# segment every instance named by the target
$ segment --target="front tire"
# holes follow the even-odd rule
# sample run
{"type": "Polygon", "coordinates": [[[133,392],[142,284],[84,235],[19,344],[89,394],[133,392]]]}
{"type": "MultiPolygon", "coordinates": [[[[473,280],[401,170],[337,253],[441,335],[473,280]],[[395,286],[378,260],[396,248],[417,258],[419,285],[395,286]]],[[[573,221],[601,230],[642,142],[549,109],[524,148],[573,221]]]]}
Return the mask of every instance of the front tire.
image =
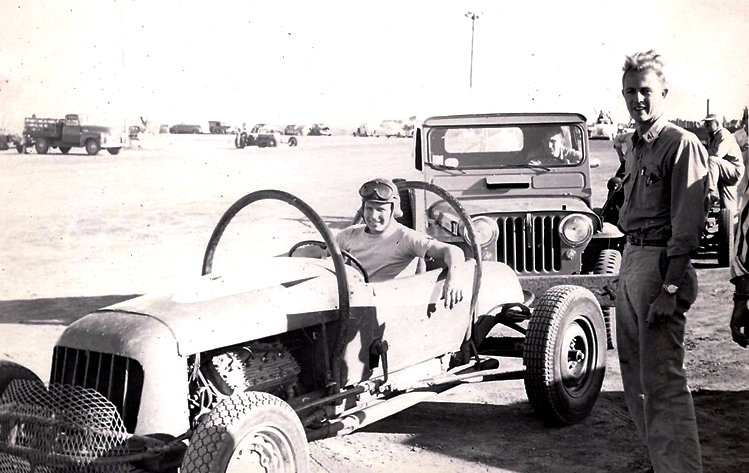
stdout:
{"type": "Polygon", "coordinates": [[[35,149],[38,154],[47,154],[47,153],[49,149],[49,143],[46,138],[38,138],[35,143],[35,149]]]}
{"type": "Polygon", "coordinates": [[[526,393],[536,414],[549,425],[570,425],[580,422],[589,415],[599,395],[605,374],[606,358],[606,330],[601,309],[595,297],[588,289],[579,286],[561,285],[549,289],[538,302],[530,319],[523,350],[523,358],[526,369],[524,378],[526,393]]]}
{"type": "Polygon", "coordinates": [[[96,140],[92,139],[88,139],[85,143],[85,147],[86,151],[89,155],[97,155],[100,149],[100,145],[99,144],[96,140]]]}
{"type": "Polygon", "coordinates": [[[181,473],[221,473],[233,471],[308,472],[309,450],[303,426],[292,408],[279,398],[263,392],[254,392],[250,391],[237,394],[223,400],[202,420],[191,439],[182,464],[181,473]]]}
{"type": "Polygon", "coordinates": [[[17,363],[7,360],[0,360],[0,396],[3,393],[11,382],[18,379],[34,381],[42,383],[39,377],[31,370],[17,363]]]}
{"type": "Polygon", "coordinates": [[[291,137],[289,140],[289,146],[291,147],[293,147],[297,146],[298,143],[296,138],[295,137],[291,137]]]}

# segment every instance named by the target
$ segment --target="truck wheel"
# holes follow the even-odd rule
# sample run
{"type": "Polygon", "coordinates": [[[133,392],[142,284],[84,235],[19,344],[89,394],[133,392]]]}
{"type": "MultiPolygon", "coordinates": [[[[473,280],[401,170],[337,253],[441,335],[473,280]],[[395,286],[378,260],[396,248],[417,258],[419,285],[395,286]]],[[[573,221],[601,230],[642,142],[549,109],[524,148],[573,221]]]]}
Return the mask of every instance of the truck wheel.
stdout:
{"type": "Polygon", "coordinates": [[[297,146],[298,143],[296,138],[295,137],[291,137],[289,140],[289,146],[292,147],[297,146]]]}
{"type": "Polygon", "coordinates": [[[6,389],[11,382],[12,381],[18,379],[42,382],[38,376],[31,370],[17,363],[7,360],[0,360],[0,396],[6,389]]]}
{"type": "Polygon", "coordinates": [[[48,152],[49,148],[49,142],[44,138],[38,138],[35,143],[35,149],[38,154],[45,154],[48,152]]]}
{"type": "Polygon", "coordinates": [[[18,154],[25,154],[25,149],[24,145],[18,144],[20,145],[16,145],[16,151],[17,149],[18,154]]]}
{"type": "Polygon", "coordinates": [[[223,400],[202,420],[191,438],[180,469],[181,473],[221,473],[234,471],[308,472],[309,450],[303,426],[292,408],[279,398],[263,392],[254,392],[250,391],[231,396],[223,400]]]}
{"type": "Polygon", "coordinates": [[[71,149],[71,147],[60,146],[59,149],[60,150],[62,154],[68,154],[71,149]]]}
{"type": "Polygon", "coordinates": [[[107,151],[112,155],[118,155],[120,152],[121,148],[117,147],[115,148],[108,148],[107,151]]]}
{"type": "Polygon", "coordinates": [[[96,140],[92,139],[88,139],[85,143],[85,147],[86,151],[89,155],[97,155],[100,149],[100,145],[99,144],[96,140]]]}
{"type": "Polygon", "coordinates": [[[538,302],[530,319],[523,350],[523,357],[525,368],[524,383],[529,400],[536,414],[549,425],[569,425],[580,422],[589,415],[599,395],[605,374],[606,358],[605,326],[601,309],[595,297],[588,289],[579,286],[561,285],[550,288],[538,302]]]}
{"type": "Polygon", "coordinates": [[[730,266],[730,257],[735,237],[733,229],[733,213],[728,209],[721,209],[719,215],[717,239],[717,253],[718,265],[721,267],[726,267],[730,266]]]}

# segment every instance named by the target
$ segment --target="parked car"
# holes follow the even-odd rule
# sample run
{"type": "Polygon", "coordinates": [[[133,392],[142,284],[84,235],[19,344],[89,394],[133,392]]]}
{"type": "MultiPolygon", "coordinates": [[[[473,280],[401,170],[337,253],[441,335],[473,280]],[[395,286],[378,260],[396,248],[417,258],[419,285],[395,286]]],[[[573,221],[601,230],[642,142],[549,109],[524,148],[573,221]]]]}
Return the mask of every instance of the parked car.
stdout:
{"type": "Polygon", "coordinates": [[[218,121],[208,121],[209,127],[209,132],[212,134],[226,134],[232,127],[224,122],[218,121]]]}
{"type": "Polygon", "coordinates": [[[250,132],[242,131],[235,135],[235,148],[242,149],[247,146],[270,147],[275,147],[282,144],[294,147],[298,145],[299,138],[296,136],[285,135],[281,127],[263,124],[258,124],[252,128],[250,132]]]}
{"type": "MultiPolygon", "coordinates": [[[[428,118],[417,129],[414,140],[415,170],[422,175],[423,180],[451,190],[471,216],[479,232],[482,259],[505,263],[516,272],[523,288],[539,297],[558,285],[584,287],[594,294],[606,321],[608,346],[613,347],[612,315],[624,236],[612,223],[603,220],[600,209],[592,207],[591,166],[585,116],[572,113],[525,114],[498,114],[442,116],[428,118]],[[563,134],[567,147],[579,153],[579,162],[554,164],[531,164],[531,158],[547,144],[546,138],[553,129],[563,134]]],[[[469,254],[476,256],[465,242],[462,226],[443,200],[413,194],[402,196],[402,201],[414,204],[412,215],[418,229],[423,229],[423,222],[435,220],[440,223],[426,228],[435,238],[459,245],[469,254]]]]}
{"type": "Polygon", "coordinates": [[[173,289],[141,296],[93,312],[68,325],[51,350],[51,372],[47,386],[30,370],[12,361],[0,361],[0,455],[7,465],[30,465],[29,471],[130,471],[200,473],[239,471],[309,472],[307,442],[352,432],[463,383],[513,378],[499,367],[499,356],[522,357],[526,366],[523,375],[529,400],[543,423],[561,425],[580,422],[589,415],[599,394],[606,369],[603,323],[594,295],[580,287],[561,285],[542,297],[534,310],[512,269],[501,262],[482,260],[476,227],[455,198],[437,186],[422,182],[401,182],[399,189],[433,192],[450,205],[476,256],[455,278],[471,291],[468,299],[450,311],[439,299],[445,276],[441,267],[382,282],[369,282],[367,272],[352,255],[340,251],[331,232],[318,213],[298,197],[277,189],[260,190],[241,197],[218,219],[203,257],[201,275],[173,289]],[[259,258],[241,274],[213,271],[214,254],[232,218],[252,204],[265,199],[287,203],[302,213],[320,234],[321,240],[300,240],[283,256],[259,258]],[[470,334],[496,324],[516,326],[527,323],[521,337],[489,336],[481,347],[473,347],[470,334]]]}
{"type": "Polygon", "coordinates": [[[397,137],[405,137],[408,136],[401,123],[392,120],[384,120],[380,125],[374,132],[374,136],[397,137]]]}
{"type": "Polygon", "coordinates": [[[315,124],[310,127],[308,132],[308,136],[331,136],[332,133],[329,127],[323,124],[315,124]]]}
{"type": "Polygon", "coordinates": [[[291,124],[286,126],[283,133],[284,135],[293,136],[297,136],[302,135],[302,127],[298,125],[291,124]]]}
{"type": "Polygon", "coordinates": [[[588,135],[589,139],[604,139],[613,140],[618,131],[618,126],[608,115],[603,112],[600,112],[594,123],[588,126],[588,135]]]}
{"type": "Polygon", "coordinates": [[[363,124],[356,128],[357,129],[353,132],[353,136],[358,137],[365,137],[374,136],[374,129],[368,125],[367,124],[363,124]]]}
{"type": "Polygon", "coordinates": [[[201,125],[180,124],[172,125],[169,129],[169,133],[174,134],[199,134],[203,133],[201,125]]]}

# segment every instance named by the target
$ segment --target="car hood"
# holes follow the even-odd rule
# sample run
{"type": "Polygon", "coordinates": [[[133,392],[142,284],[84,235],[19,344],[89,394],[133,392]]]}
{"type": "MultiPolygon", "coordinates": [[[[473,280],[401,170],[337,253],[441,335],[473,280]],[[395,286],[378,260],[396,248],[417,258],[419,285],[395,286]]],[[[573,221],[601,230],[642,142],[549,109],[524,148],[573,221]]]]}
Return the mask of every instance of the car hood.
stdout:
{"type": "MultiPolygon", "coordinates": [[[[255,264],[251,272],[246,271],[241,274],[207,275],[188,281],[177,290],[156,292],[125,301],[99,310],[75,322],[63,333],[58,344],[68,346],[80,346],[84,337],[88,339],[94,333],[101,341],[96,345],[114,347],[129,345],[122,338],[144,338],[138,331],[154,331],[156,326],[164,334],[171,334],[179,354],[185,355],[273,335],[338,318],[338,291],[332,261],[306,258],[269,258],[255,264]],[[112,319],[120,320],[116,325],[112,319]]],[[[355,283],[360,277],[354,269],[347,267],[349,281],[355,283]]]]}
{"type": "MultiPolygon", "coordinates": [[[[515,214],[522,213],[538,213],[561,212],[568,213],[577,212],[590,215],[595,215],[582,199],[574,197],[532,197],[524,196],[520,198],[513,198],[509,197],[500,199],[493,197],[484,199],[478,198],[459,201],[469,215],[474,216],[501,213],[515,214]]],[[[440,201],[433,204],[430,208],[430,215],[434,218],[438,217],[440,213],[455,213],[447,202],[440,201]]]]}

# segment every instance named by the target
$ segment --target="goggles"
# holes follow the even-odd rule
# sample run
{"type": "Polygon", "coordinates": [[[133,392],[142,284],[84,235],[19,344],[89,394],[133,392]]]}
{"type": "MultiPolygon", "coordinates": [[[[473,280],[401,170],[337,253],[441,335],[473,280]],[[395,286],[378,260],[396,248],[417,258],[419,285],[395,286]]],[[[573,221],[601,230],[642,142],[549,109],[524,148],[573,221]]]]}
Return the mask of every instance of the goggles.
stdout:
{"type": "Polygon", "coordinates": [[[382,180],[372,180],[362,185],[359,191],[360,196],[365,200],[372,200],[391,201],[398,197],[398,191],[394,184],[389,183],[382,180]]]}

